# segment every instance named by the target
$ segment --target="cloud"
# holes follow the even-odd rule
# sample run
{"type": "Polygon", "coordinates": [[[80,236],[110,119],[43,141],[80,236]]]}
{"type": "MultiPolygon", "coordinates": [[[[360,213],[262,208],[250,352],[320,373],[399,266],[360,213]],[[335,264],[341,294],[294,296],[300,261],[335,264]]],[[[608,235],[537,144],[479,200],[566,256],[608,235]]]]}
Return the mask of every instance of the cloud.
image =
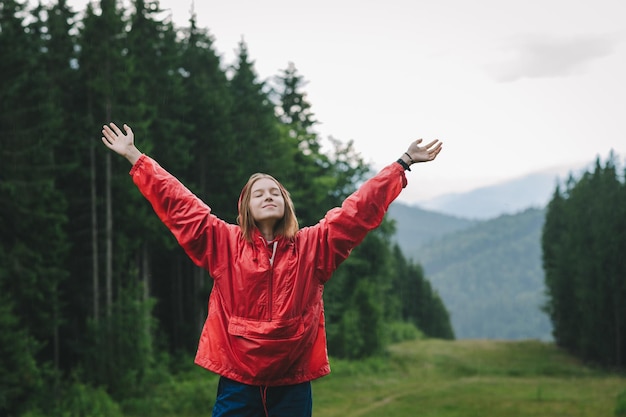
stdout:
{"type": "Polygon", "coordinates": [[[514,38],[505,46],[504,59],[500,62],[490,66],[489,71],[499,82],[513,82],[523,78],[548,78],[572,76],[583,73],[590,62],[610,55],[615,51],[618,41],[615,36],[607,35],[595,35],[563,37],[527,35],[514,38]]]}

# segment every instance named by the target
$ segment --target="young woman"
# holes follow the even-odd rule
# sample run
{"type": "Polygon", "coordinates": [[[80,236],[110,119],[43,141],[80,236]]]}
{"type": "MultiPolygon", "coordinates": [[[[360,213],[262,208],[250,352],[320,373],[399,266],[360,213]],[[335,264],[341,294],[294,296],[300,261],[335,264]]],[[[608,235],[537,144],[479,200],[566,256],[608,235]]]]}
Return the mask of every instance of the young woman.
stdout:
{"type": "Polygon", "coordinates": [[[419,146],[422,140],[413,141],[400,158],[383,169],[344,201],[341,207],[331,209],[316,225],[299,229],[292,201],[286,189],[270,175],[256,173],[249,178],[239,197],[237,225],[227,223],[214,215],[209,207],[151,158],[141,153],[134,144],[134,136],[130,127],[124,124],[123,131],[113,123],[103,127],[103,144],[132,163],[130,174],[134,182],[195,264],[207,270],[215,282],[209,298],[208,315],[200,338],[195,363],[220,375],[213,417],[312,416],[311,381],[329,373],[322,294],[324,285],[338,266],[364,238],[368,232],[379,226],[390,204],[407,184],[405,173],[411,164],[435,160],[443,145],[437,139],[424,146],[419,146]]]}

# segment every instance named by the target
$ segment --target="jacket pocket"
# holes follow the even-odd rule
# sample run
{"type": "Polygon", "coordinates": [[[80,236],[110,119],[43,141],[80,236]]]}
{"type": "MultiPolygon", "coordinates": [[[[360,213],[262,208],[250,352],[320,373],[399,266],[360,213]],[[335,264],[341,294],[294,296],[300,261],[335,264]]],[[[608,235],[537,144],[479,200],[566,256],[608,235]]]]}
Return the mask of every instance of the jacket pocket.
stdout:
{"type": "Polygon", "coordinates": [[[238,336],[250,339],[273,340],[291,340],[301,338],[304,333],[304,323],[301,316],[288,319],[281,319],[268,321],[255,320],[234,316],[230,318],[228,329],[228,333],[234,336],[238,336]]]}
{"type": "Polygon", "coordinates": [[[306,333],[303,319],[299,317],[295,318],[266,321],[251,320],[239,317],[231,317],[228,326],[228,330],[233,357],[237,360],[239,372],[258,381],[264,381],[269,384],[273,381],[282,379],[287,375],[297,374],[301,373],[299,362],[309,353],[306,347],[308,338],[306,333]]]}

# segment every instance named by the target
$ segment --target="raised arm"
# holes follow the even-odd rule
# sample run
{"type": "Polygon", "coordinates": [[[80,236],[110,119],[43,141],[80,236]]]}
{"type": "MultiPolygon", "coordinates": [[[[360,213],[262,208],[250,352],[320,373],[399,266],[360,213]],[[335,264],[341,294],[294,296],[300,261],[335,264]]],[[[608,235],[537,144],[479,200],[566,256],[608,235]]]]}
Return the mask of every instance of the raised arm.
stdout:
{"type": "Polygon", "coordinates": [[[102,140],[107,147],[116,153],[124,157],[133,165],[130,171],[133,181],[139,190],[150,203],[160,219],[168,228],[191,259],[195,264],[208,270],[212,274],[230,259],[222,249],[218,258],[216,247],[227,247],[230,234],[228,230],[231,226],[213,215],[209,206],[199,199],[176,178],[164,169],[154,160],[140,152],[134,144],[134,136],[130,126],[123,125],[124,132],[113,123],[104,126],[102,130],[103,135],[102,140]]]}
{"type": "Polygon", "coordinates": [[[346,259],[353,248],[359,244],[365,238],[366,234],[380,225],[389,206],[397,197],[407,184],[405,170],[410,170],[410,165],[434,160],[442,149],[442,144],[439,140],[435,140],[424,146],[420,146],[422,139],[411,142],[405,153],[396,161],[383,168],[379,173],[364,183],[360,188],[347,198],[339,208],[331,209],[321,221],[316,225],[303,232],[316,235],[313,241],[321,243],[314,249],[317,253],[316,257],[322,280],[328,279],[337,266],[346,259]]]}
{"type": "Polygon", "coordinates": [[[134,135],[131,128],[125,124],[123,126],[125,133],[120,130],[114,123],[110,123],[110,125],[104,125],[102,131],[103,136],[102,139],[103,143],[111,150],[124,157],[133,165],[135,164],[142,154],[136,147],[134,144],[134,135]]]}

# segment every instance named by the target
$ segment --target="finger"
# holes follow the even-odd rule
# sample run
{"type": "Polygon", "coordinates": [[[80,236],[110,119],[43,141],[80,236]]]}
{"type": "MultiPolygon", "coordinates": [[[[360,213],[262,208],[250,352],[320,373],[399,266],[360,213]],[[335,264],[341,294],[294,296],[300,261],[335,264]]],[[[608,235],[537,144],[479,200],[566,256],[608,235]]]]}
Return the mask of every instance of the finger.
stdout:
{"type": "Polygon", "coordinates": [[[426,148],[429,149],[434,146],[437,142],[440,142],[438,141],[440,140],[436,139],[432,141],[426,145],[426,148]]]}
{"type": "Polygon", "coordinates": [[[112,143],[106,138],[105,137],[101,137],[101,139],[105,146],[108,146],[106,147],[110,148],[112,147],[112,143]]]}
{"type": "Polygon", "coordinates": [[[102,130],[103,137],[104,137],[108,140],[110,140],[110,136],[111,134],[110,129],[108,129],[105,125],[102,130]]]}
{"type": "Polygon", "coordinates": [[[122,131],[119,129],[115,123],[111,122],[110,124],[114,132],[118,135],[123,135],[122,131]]]}
{"type": "Polygon", "coordinates": [[[131,128],[131,127],[126,124],[123,125],[123,126],[126,133],[129,137],[134,138],[134,134],[131,128]]]}
{"type": "Polygon", "coordinates": [[[438,152],[440,151],[442,147],[442,143],[440,142],[436,144],[437,145],[430,150],[434,152],[438,152]]]}
{"type": "MultiPolygon", "coordinates": [[[[107,125],[104,125],[103,130],[103,132],[106,132],[109,136],[114,137],[118,135],[107,125]]],[[[119,129],[118,130],[119,132],[119,129]]]]}
{"type": "Polygon", "coordinates": [[[103,134],[107,139],[111,143],[115,141],[116,137],[116,136],[111,130],[108,126],[104,126],[103,130],[102,131],[103,134]]]}
{"type": "Polygon", "coordinates": [[[423,140],[421,137],[419,140],[418,138],[415,142],[415,145],[418,146],[423,140]]]}

